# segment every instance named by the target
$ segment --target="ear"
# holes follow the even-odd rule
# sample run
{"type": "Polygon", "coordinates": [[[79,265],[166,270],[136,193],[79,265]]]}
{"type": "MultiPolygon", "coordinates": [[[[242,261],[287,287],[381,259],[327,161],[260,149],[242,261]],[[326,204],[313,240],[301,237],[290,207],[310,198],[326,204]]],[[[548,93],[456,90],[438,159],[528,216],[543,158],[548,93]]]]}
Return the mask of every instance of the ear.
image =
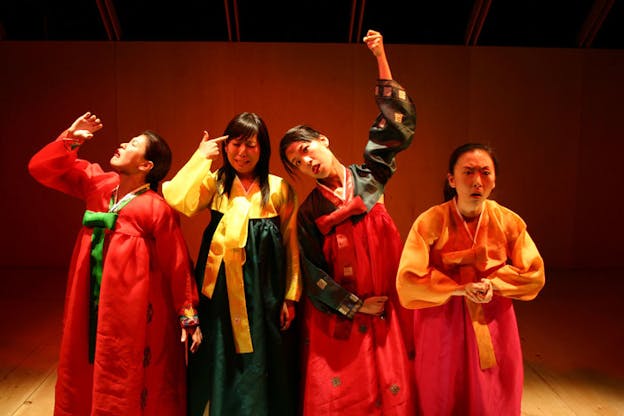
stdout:
{"type": "Polygon", "coordinates": [[[455,188],[456,188],[456,184],[455,179],[453,174],[447,173],[447,179],[450,187],[455,188]]]}
{"type": "Polygon", "coordinates": [[[318,140],[323,146],[328,147],[329,147],[329,140],[326,136],[322,135],[320,135],[318,140]]]}
{"type": "Polygon", "coordinates": [[[139,170],[143,172],[147,175],[151,170],[154,166],[154,164],[152,161],[146,160],[139,165],[139,170]]]}

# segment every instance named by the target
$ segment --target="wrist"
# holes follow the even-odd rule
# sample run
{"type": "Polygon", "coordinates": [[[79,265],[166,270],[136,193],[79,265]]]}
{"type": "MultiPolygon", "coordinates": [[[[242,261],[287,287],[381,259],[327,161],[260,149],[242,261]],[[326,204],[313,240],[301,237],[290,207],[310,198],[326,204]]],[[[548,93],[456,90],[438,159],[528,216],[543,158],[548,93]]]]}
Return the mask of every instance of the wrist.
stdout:
{"type": "Polygon", "coordinates": [[[80,147],[83,144],[84,140],[83,140],[79,137],[75,136],[71,130],[67,130],[62,140],[67,151],[73,151],[80,147]]]}

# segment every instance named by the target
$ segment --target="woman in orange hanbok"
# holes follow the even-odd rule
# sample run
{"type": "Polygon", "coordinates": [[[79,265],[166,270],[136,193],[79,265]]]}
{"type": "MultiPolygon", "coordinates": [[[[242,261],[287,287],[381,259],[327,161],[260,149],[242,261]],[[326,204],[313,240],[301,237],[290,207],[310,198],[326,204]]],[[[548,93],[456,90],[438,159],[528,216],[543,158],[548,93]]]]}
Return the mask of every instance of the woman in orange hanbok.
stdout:
{"type": "Polygon", "coordinates": [[[403,250],[397,277],[397,289],[402,305],[416,310],[414,321],[415,351],[415,378],[420,409],[423,415],[520,415],[523,380],[523,363],[517,324],[511,300],[531,300],[538,294],[545,282],[544,263],[522,220],[517,214],[488,198],[495,185],[497,161],[491,149],[482,144],[467,144],[455,149],[450,159],[445,203],[431,208],[420,215],[412,226],[403,250]]]}

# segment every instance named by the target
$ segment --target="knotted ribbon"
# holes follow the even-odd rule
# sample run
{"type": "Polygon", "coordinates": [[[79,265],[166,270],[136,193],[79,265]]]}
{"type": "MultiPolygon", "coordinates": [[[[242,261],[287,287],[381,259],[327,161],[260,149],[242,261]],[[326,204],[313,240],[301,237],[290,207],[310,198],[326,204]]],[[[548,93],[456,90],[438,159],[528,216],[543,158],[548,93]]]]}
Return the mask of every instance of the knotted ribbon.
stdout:
{"type": "Polygon", "coordinates": [[[320,217],[315,220],[315,222],[320,232],[324,235],[329,234],[335,226],[343,222],[349,218],[366,212],[367,209],[361,197],[358,195],[343,205],[343,206],[328,214],[320,217]]]}
{"type": "Polygon", "coordinates": [[[105,229],[112,229],[116,223],[117,217],[117,213],[109,212],[95,212],[88,210],[84,214],[82,223],[85,226],[93,229],[91,240],[90,265],[90,287],[91,291],[89,306],[89,361],[94,363],[95,349],[95,342],[97,330],[97,314],[99,303],[99,297],[102,278],[103,260],[103,252],[105,229]]]}
{"type": "MultiPolygon", "coordinates": [[[[353,292],[357,289],[354,274],[356,261],[354,249],[352,244],[353,236],[353,225],[349,219],[354,216],[367,212],[367,209],[361,197],[356,196],[334,211],[326,215],[317,218],[315,222],[320,232],[327,238],[334,238],[337,257],[334,267],[334,277],[337,283],[341,285],[344,289],[353,292]],[[327,236],[335,229],[334,235],[330,237],[327,236]]],[[[347,319],[339,317],[335,317],[331,322],[333,337],[337,339],[348,339],[350,335],[353,323],[352,319],[347,319]]]]}

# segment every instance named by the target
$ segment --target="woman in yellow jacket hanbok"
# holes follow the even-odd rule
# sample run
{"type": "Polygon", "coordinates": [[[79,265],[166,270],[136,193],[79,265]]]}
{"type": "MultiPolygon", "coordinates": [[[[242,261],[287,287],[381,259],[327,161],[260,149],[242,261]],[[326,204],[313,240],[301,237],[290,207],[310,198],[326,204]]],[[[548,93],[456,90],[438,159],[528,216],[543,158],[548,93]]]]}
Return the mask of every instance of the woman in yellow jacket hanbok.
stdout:
{"type": "Polygon", "coordinates": [[[242,113],[233,118],[225,129],[224,137],[210,139],[206,132],[197,151],[172,180],[163,184],[163,193],[168,203],[185,215],[191,216],[205,209],[210,209],[211,219],[204,233],[195,271],[200,293],[199,315],[205,320],[203,326],[205,345],[189,358],[189,415],[202,415],[209,405],[209,415],[289,415],[295,413],[297,385],[291,374],[298,369],[288,358],[297,352],[287,348],[288,328],[294,316],[294,305],[301,293],[296,225],[297,208],[295,192],[286,181],[269,173],[270,142],[266,125],[256,113],[242,113]],[[212,162],[221,152],[225,152],[222,167],[212,173],[212,162]]]}

